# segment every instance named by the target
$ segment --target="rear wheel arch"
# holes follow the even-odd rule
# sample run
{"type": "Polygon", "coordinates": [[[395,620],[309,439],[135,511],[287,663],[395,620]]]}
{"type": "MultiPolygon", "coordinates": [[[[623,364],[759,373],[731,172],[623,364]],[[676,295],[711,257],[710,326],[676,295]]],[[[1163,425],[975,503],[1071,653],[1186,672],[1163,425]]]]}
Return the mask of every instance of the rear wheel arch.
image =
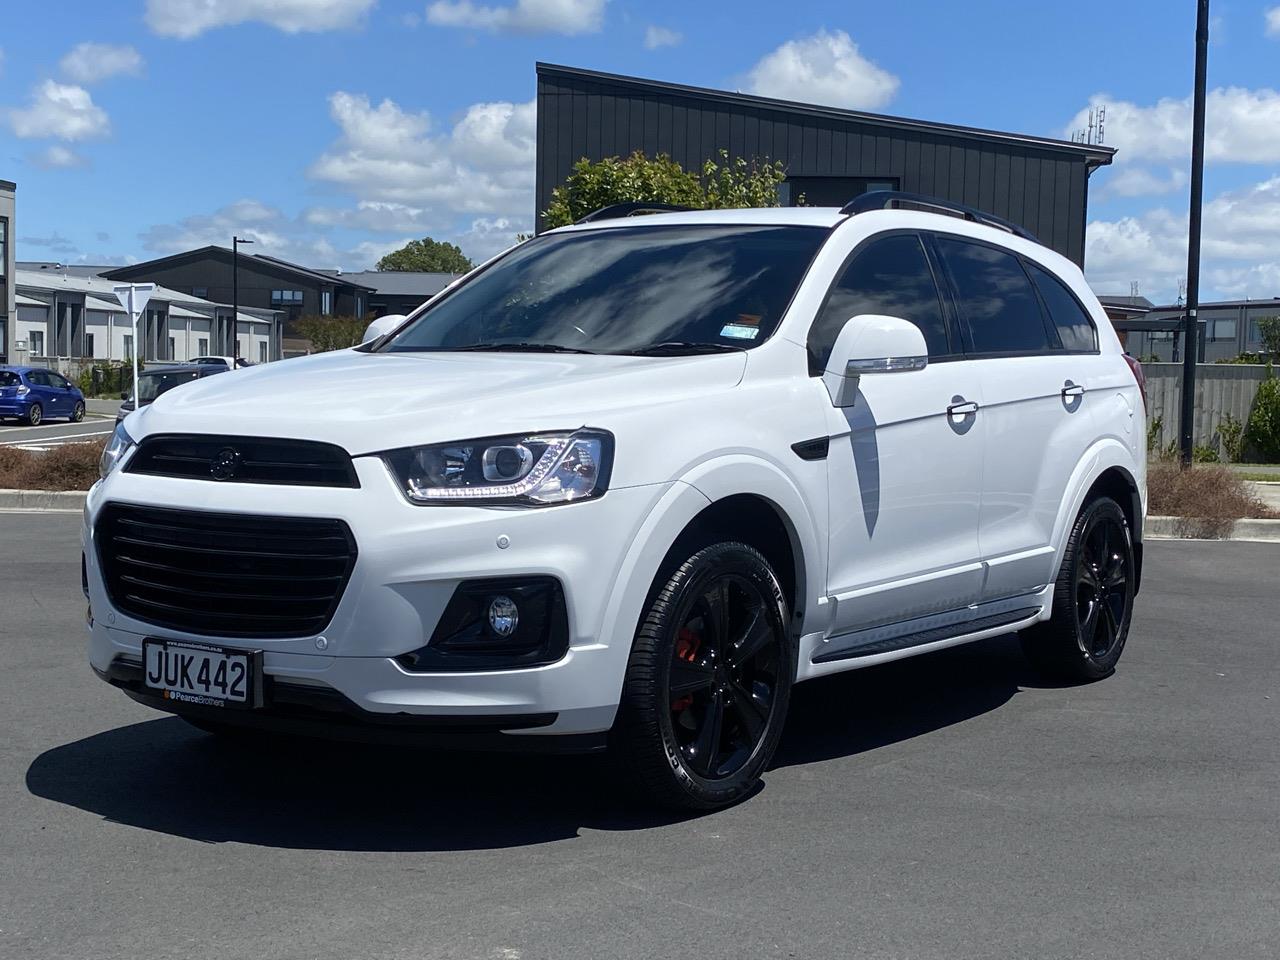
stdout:
{"type": "Polygon", "coordinates": [[[1084,498],[1086,504],[1100,497],[1108,497],[1119,505],[1128,523],[1134,552],[1134,565],[1135,595],[1140,587],[1142,571],[1142,526],[1143,520],[1142,499],[1137,481],[1129,471],[1119,465],[1109,467],[1100,473],[1090,486],[1084,498]]]}

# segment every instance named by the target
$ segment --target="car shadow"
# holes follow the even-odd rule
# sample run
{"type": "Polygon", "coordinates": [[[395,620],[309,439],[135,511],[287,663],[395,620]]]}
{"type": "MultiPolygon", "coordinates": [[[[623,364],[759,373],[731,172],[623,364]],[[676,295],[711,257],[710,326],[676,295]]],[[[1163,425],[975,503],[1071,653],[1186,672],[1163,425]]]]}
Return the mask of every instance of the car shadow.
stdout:
{"type": "MultiPolygon", "coordinates": [[[[303,740],[278,740],[247,747],[220,741],[169,716],[107,731],[48,750],[33,760],[25,780],[31,794],[139,828],[210,843],[230,841],[276,848],[363,851],[442,851],[502,848],[573,838],[582,829],[639,830],[673,823],[688,817],[648,808],[614,778],[606,757],[455,753],[303,740]]],[[[1004,638],[798,685],[774,769],[864,753],[937,730],[998,708],[1033,680],[1012,639],[1004,638]]]]}

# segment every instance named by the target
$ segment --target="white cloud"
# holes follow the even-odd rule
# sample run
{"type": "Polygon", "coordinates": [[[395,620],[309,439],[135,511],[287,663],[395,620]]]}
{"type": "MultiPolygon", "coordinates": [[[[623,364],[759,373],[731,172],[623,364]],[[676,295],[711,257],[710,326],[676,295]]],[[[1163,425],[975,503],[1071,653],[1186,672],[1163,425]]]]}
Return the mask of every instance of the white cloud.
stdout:
{"type": "Polygon", "coordinates": [[[85,158],[68,147],[55,144],[37,154],[32,158],[36,166],[46,169],[64,169],[84,166],[88,163],[85,158]]]}
{"type": "Polygon", "coordinates": [[[325,31],[355,26],[378,0],[147,0],[146,22],[155,33],[187,40],[208,30],[252,21],[268,24],[288,33],[325,31]]]}
{"type": "Polygon", "coordinates": [[[517,243],[517,234],[531,234],[534,229],[532,217],[497,217],[495,218],[479,218],[473,221],[467,230],[454,236],[453,240],[477,265],[517,243]]]}
{"type": "Polygon", "coordinates": [[[760,60],[746,75],[751,92],[770,97],[858,109],[881,108],[893,98],[899,86],[898,78],[861,55],[856,45],[846,32],[821,30],[811,36],[786,42],[760,60]]]}
{"type": "MultiPolygon", "coordinates": [[[[1221,193],[1204,203],[1201,266],[1203,297],[1267,297],[1280,295],[1280,175],[1245,188],[1221,193]]],[[[1138,280],[1143,291],[1154,298],[1171,299],[1176,295],[1178,280],[1185,276],[1187,249],[1187,214],[1162,208],[1114,221],[1094,221],[1087,226],[1086,265],[1090,282],[1103,292],[1127,291],[1131,280],[1138,280]]]]}
{"type": "Polygon", "coordinates": [[[71,79],[82,84],[92,84],[119,74],[138,75],[144,63],[138,51],[131,46],[86,42],[78,44],[60,60],[61,70],[71,79]]]}
{"type": "Polygon", "coordinates": [[[407,112],[389,99],[374,106],[366,96],[339,92],[330,97],[330,114],[341,130],[341,136],[310,168],[311,177],[343,187],[360,201],[383,201],[414,209],[481,214],[501,213],[525,205],[532,208],[535,104],[488,103],[471,106],[449,135],[433,135],[428,114],[407,112]]]}
{"type": "Polygon", "coordinates": [[[1270,37],[1280,37],[1280,5],[1265,11],[1266,35],[1270,37]]]}
{"type": "Polygon", "coordinates": [[[45,80],[33,90],[29,107],[9,110],[9,121],[15,135],[21,138],[51,138],[74,141],[103,136],[110,132],[110,122],[106,112],[93,103],[91,95],[83,87],[59,83],[53,80],[45,80]]]}
{"type": "MultiPolygon", "coordinates": [[[[1253,90],[1237,87],[1210,89],[1206,104],[1206,160],[1211,162],[1270,163],[1280,162],[1280,92],[1264,88],[1253,90]]],[[[1090,106],[1106,104],[1105,134],[1107,145],[1119,148],[1117,161],[1146,160],[1163,161],[1184,160],[1190,156],[1192,108],[1191,99],[1164,98],[1148,107],[1098,94],[1090,98],[1090,106]]],[[[1086,126],[1088,111],[1087,106],[1079,112],[1064,129],[1065,136],[1086,126]]]]}
{"type": "Polygon", "coordinates": [[[491,6],[474,3],[470,0],[438,0],[427,7],[427,21],[438,26],[459,27],[517,33],[556,33],[570,35],[597,32],[602,28],[604,10],[607,0],[517,0],[513,5],[491,6]]]}
{"type": "Polygon", "coordinates": [[[675,46],[682,42],[683,36],[680,32],[664,27],[655,25],[651,25],[646,28],[644,42],[645,48],[651,50],[666,46],[675,46]]]}
{"type": "Polygon", "coordinates": [[[1107,177],[1102,192],[1108,196],[1133,197],[1169,193],[1187,186],[1187,173],[1179,168],[1170,167],[1165,175],[1146,168],[1129,166],[1119,166],[1115,172],[1107,177]]]}
{"type": "Polygon", "coordinates": [[[314,267],[335,267],[342,261],[342,255],[327,238],[286,215],[279,209],[254,199],[247,198],[236,201],[209,214],[191,215],[175,223],[153,225],[138,236],[143,247],[152,253],[169,254],[209,245],[229,246],[233,234],[256,241],[248,252],[267,254],[314,267]]]}

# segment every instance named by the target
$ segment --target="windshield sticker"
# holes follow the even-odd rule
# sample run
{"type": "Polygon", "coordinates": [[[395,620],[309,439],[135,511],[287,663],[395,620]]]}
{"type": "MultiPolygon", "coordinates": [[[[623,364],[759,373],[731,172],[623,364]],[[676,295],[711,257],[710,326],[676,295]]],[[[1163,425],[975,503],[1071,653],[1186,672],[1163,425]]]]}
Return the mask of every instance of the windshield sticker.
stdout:
{"type": "Polygon", "coordinates": [[[720,336],[728,338],[752,340],[756,339],[759,333],[758,327],[737,323],[732,323],[724,326],[720,332],[720,336]]]}

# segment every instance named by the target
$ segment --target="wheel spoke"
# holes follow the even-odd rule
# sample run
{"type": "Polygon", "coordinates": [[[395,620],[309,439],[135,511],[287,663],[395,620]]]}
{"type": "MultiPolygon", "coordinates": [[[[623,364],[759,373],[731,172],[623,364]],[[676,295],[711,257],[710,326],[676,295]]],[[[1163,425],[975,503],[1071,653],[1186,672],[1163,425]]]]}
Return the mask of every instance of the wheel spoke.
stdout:
{"type": "Polygon", "coordinates": [[[758,742],[765,728],[769,713],[768,705],[759,701],[752,692],[737,680],[732,680],[731,685],[731,706],[749,740],[752,747],[758,742]]]}
{"type": "Polygon", "coordinates": [[[714,673],[712,667],[704,662],[690,662],[677,657],[672,660],[669,681],[669,692],[672,699],[686,696],[711,686],[714,681],[714,673]]]}
{"type": "Polygon", "coordinates": [[[1099,655],[1104,654],[1111,649],[1118,635],[1118,625],[1110,603],[1104,602],[1100,604],[1102,609],[1099,626],[1104,642],[1101,648],[1095,645],[1093,649],[1099,655]]]}
{"type": "Polygon", "coordinates": [[[742,638],[725,650],[725,658],[731,666],[738,667],[750,661],[774,639],[774,632],[763,605],[755,610],[742,638]]]}
{"type": "Polygon", "coordinates": [[[730,606],[728,592],[729,588],[728,581],[721,579],[714,583],[703,596],[703,601],[707,606],[709,623],[704,638],[704,644],[709,646],[713,657],[718,658],[722,656],[727,643],[728,625],[730,606]]]}
{"type": "Polygon", "coordinates": [[[1088,649],[1092,650],[1093,639],[1097,629],[1100,603],[1095,599],[1090,597],[1088,611],[1080,625],[1080,635],[1082,641],[1088,649]]]}
{"type": "Polygon", "coordinates": [[[714,690],[707,705],[695,739],[686,749],[686,755],[691,765],[703,775],[709,777],[714,774],[714,761],[719,752],[725,707],[720,691],[714,690]]]}
{"type": "Polygon", "coordinates": [[[1087,555],[1081,558],[1078,579],[1078,583],[1082,584],[1088,588],[1092,593],[1097,593],[1100,588],[1100,583],[1093,564],[1087,555]]]}

